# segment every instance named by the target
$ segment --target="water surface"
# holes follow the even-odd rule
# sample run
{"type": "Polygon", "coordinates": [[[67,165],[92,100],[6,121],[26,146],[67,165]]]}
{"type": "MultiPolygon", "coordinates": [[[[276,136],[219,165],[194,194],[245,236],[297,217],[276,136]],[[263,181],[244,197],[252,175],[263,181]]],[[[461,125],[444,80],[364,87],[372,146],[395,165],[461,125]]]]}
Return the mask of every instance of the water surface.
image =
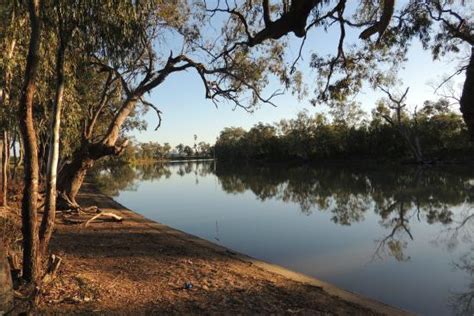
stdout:
{"type": "Polygon", "coordinates": [[[435,168],[336,166],[234,166],[211,162],[185,162],[162,165],[149,165],[140,167],[120,166],[102,170],[96,178],[107,192],[115,196],[117,201],[149,218],[257,258],[287,267],[334,284],[340,287],[416,313],[427,315],[474,314],[474,243],[474,171],[469,167],[439,167],[435,168]]]}

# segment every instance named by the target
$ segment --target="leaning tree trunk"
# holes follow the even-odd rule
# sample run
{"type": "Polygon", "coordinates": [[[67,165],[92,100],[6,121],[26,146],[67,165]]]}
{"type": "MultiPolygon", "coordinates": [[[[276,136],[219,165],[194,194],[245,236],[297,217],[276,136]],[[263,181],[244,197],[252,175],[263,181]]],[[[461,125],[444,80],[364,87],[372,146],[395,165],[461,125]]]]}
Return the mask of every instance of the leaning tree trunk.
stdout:
{"type": "Polygon", "coordinates": [[[61,170],[58,181],[58,189],[59,193],[58,200],[58,208],[63,209],[80,209],[80,205],[77,203],[76,198],[80,188],[81,187],[87,172],[93,165],[95,161],[91,157],[87,143],[83,142],[78,150],[74,152],[72,161],[66,164],[61,170]]]}
{"type": "Polygon", "coordinates": [[[38,242],[37,219],[37,208],[38,186],[39,174],[37,153],[38,149],[33,117],[33,100],[36,89],[35,80],[38,68],[40,58],[39,54],[41,34],[40,9],[40,0],[29,0],[28,5],[31,29],[28,54],[24,77],[24,82],[19,105],[20,109],[20,126],[25,150],[24,157],[24,185],[22,205],[23,259],[23,277],[26,281],[34,284],[38,281],[40,269],[39,264],[38,242]]]}
{"type": "Polygon", "coordinates": [[[51,131],[52,133],[49,148],[46,181],[46,196],[43,216],[40,228],[40,245],[42,254],[46,253],[53,230],[56,212],[56,199],[57,191],[56,186],[59,155],[59,142],[60,130],[61,114],[65,82],[64,66],[65,52],[66,47],[64,42],[61,38],[58,50],[56,64],[56,81],[57,79],[55,100],[52,112],[53,122],[52,120],[51,131]]]}
{"type": "Polygon", "coordinates": [[[80,148],[75,152],[74,152],[72,161],[66,164],[61,170],[58,181],[58,208],[63,209],[76,209],[80,210],[80,206],[76,200],[77,195],[82,185],[87,172],[91,169],[96,161],[107,156],[120,155],[127,145],[127,140],[119,146],[115,145],[110,146],[103,143],[90,143],[88,140],[84,139],[81,144],[80,148]]]}
{"type": "Polygon", "coordinates": [[[474,141],[474,47],[472,47],[470,61],[467,68],[466,73],[466,77],[463,88],[462,95],[460,101],[460,109],[463,115],[464,120],[468,128],[471,139],[474,141]]]}
{"type": "Polygon", "coordinates": [[[93,166],[95,161],[106,156],[117,155],[121,154],[124,149],[127,145],[127,141],[120,145],[116,145],[117,141],[119,137],[120,129],[126,119],[137,103],[138,97],[134,96],[127,98],[109,126],[109,128],[102,142],[96,143],[92,143],[87,139],[83,139],[80,147],[73,155],[72,161],[66,164],[61,171],[59,176],[58,185],[59,196],[58,197],[58,208],[65,209],[81,209],[76,200],[77,195],[87,173],[93,166]]]}

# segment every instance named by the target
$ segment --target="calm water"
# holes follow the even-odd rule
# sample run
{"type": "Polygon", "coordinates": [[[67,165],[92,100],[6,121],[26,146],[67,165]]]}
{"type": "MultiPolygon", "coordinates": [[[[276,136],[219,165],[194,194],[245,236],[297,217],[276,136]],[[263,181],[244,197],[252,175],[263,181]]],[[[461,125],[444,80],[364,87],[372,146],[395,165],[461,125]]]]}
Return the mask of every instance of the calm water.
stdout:
{"type": "Polygon", "coordinates": [[[107,183],[105,189],[121,203],[152,219],[257,258],[284,266],[334,284],[342,288],[424,315],[474,314],[474,231],[474,171],[470,168],[450,167],[418,169],[414,168],[320,167],[271,167],[229,166],[211,162],[201,163],[192,162],[134,168],[123,166],[103,170],[98,177],[99,183],[107,183]]]}

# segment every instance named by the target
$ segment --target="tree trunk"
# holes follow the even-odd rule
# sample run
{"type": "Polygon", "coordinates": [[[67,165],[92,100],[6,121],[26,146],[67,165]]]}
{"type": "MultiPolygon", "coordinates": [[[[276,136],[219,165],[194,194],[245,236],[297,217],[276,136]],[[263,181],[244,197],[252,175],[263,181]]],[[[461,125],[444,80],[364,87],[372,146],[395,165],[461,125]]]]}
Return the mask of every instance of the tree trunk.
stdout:
{"type": "Polygon", "coordinates": [[[15,146],[17,141],[18,143],[18,156],[17,156],[15,148],[13,152],[14,154],[15,163],[13,167],[12,176],[12,180],[15,181],[16,181],[16,175],[18,168],[20,164],[23,159],[23,148],[21,138],[21,136],[17,134],[15,134],[15,144],[14,142],[15,146]]]}
{"type": "MultiPolygon", "coordinates": [[[[4,148],[3,139],[0,146],[0,158],[2,161],[2,181],[3,179],[3,160],[4,162],[3,152],[4,148]]],[[[3,195],[3,182],[2,184],[2,193],[3,195]]],[[[3,200],[3,196],[2,195],[2,200],[3,200]]]]}
{"type": "Polygon", "coordinates": [[[138,96],[131,96],[125,100],[123,105],[120,109],[115,116],[108,129],[103,141],[103,145],[110,147],[114,147],[119,137],[121,128],[124,123],[134,108],[139,98],[143,93],[138,96]]]}
{"type": "MultiPolygon", "coordinates": [[[[18,158],[17,155],[16,137],[16,133],[13,133],[12,143],[11,145],[11,149],[13,153],[14,164],[14,168],[15,168],[16,163],[18,158]]],[[[14,169],[13,169],[11,173],[10,174],[10,178],[13,183],[15,179],[15,174],[16,170],[14,169]]]]}
{"type": "Polygon", "coordinates": [[[72,161],[66,164],[62,169],[59,176],[58,183],[59,196],[58,207],[62,209],[67,208],[80,209],[80,207],[76,200],[76,197],[81,187],[88,170],[92,168],[96,160],[100,159],[107,156],[116,155],[120,155],[128,143],[126,142],[119,146],[109,146],[103,143],[91,143],[86,139],[84,139],[81,144],[80,148],[75,152],[74,151],[72,161]]]}
{"type": "Polygon", "coordinates": [[[466,77],[463,88],[462,95],[460,101],[460,109],[463,115],[464,120],[468,128],[471,140],[474,140],[474,47],[472,47],[470,61],[467,68],[466,73],[466,77]]]}
{"type": "Polygon", "coordinates": [[[59,195],[58,208],[65,209],[71,208],[76,209],[81,209],[76,200],[77,195],[88,170],[91,169],[95,161],[103,157],[113,155],[119,155],[126,146],[127,142],[119,146],[116,144],[119,137],[121,127],[137,103],[138,97],[134,96],[124,101],[123,105],[110,124],[105,137],[100,143],[90,143],[88,139],[83,140],[81,146],[77,151],[73,153],[71,162],[66,164],[59,175],[58,187],[59,195]]]}
{"type": "MultiPolygon", "coordinates": [[[[10,105],[10,97],[11,83],[12,79],[10,62],[13,56],[17,42],[16,38],[16,34],[14,33],[8,47],[6,54],[6,61],[3,82],[1,82],[1,92],[2,106],[7,107],[10,105]]],[[[10,124],[7,124],[3,133],[2,168],[2,190],[3,196],[2,200],[3,206],[8,206],[8,182],[10,150],[10,145],[8,129],[10,124]]],[[[12,24],[15,18],[16,19],[15,11],[13,11],[11,17],[12,24]]]]}
{"type": "Polygon", "coordinates": [[[82,184],[87,171],[92,167],[95,161],[103,157],[111,155],[119,155],[127,147],[127,141],[120,145],[117,144],[122,126],[144,94],[162,83],[169,74],[176,70],[172,66],[180,60],[177,59],[169,59],[166,65],[155,79],[151,80],[148,74],[132,93],[127,87],[127,98],[125,99],[112,120],[105,135],[99,143],[92,143],[89,142],[92,137],[92,128],[97,117],[93,119],[90,126],[84,130],[84,138],[80,149],[74,153],[72,161],[66,165],[61,171],[58,186],[60,192],[59,196],[61,201],[74,208],[80,208],[76,200],[76,196],[82,184]]]}
{"type": "Polygon", "coordinates": [[[65,82],[64,67],[65,52],[66,48],[64,41],[61,38],[57,53],[56,68],[56,77],[57,77],[55,101],[53,106],[52,115],[53,119],[51,127],[51,136],[49,148],[47,169],[46,182],[46,195],[44,211],[40,229],[40,245],[42,254],[46,253],[53,229],[55,220],[56,210],[56,201],[57,191],[56,187],[57,179],[57,174],[59,155],[59,142],[60,130],[61,114],[65,82]]]}
{"type": "Polygon", "coordinates": [[[4,130],[3,134],[3,138],[2,163],[2,200],[3,206],[8,206],[8,184],[9,162],[9,146],[9,139],[8,132],[4,130]]]}
{"type": "Polygon", "coordinates": [[[59,176],[58,187],[59,193],[58,208],[65,209],[73,208],[74,209],[79,209],[80,207],[76,200],[76,197],[82,184],[88,170],[93,167],[94,161],[89,152],[88,144],[84,142],[81,146],[80,149],[73,153],[73,160],[69,163],[68,163],[63,167],[59,176]]]}
{"type": "Polygon", "coordinates": [[[35,80],[38,68],[40,58],[39,54],[41,35],[40,6],[40,0],[29,0],[28,5],[31,31],[30,36],[29,47],[22,91],[19,105],[20,109],[20,126],[25,150],[24,157],[24,185],[22,205],[23,259],[23,277],[27,282],[35,284],[38,280],[40,271],[39,264],[37,220],[37,208],[38,186],[39,173],[38,166],[38,158],[37,153],[38,149],[33,117],[33,100],[36,89],[35,80]]]}

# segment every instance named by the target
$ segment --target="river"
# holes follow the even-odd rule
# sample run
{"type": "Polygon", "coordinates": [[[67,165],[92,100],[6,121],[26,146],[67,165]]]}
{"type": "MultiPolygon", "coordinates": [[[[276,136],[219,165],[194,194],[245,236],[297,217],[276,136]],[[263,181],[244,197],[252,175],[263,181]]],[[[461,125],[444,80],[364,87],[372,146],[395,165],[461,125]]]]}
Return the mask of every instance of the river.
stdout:
{"type": "Polygon", "coordinates": [[[474,314],[474,171],[472,167],[449,166],[426,168],[387,166],[378,167],[343,165],[296,166],[266,165],[255,166],[245,165],[239,166],[208,162],[185,162],[133,167],[126,165],[105,168],[95,174],[96,180],[105,192],[113,196],[117,201],[149,218],[262,260],[277,264],[328,282],[345,289],[423,315],[474,314]]]}

